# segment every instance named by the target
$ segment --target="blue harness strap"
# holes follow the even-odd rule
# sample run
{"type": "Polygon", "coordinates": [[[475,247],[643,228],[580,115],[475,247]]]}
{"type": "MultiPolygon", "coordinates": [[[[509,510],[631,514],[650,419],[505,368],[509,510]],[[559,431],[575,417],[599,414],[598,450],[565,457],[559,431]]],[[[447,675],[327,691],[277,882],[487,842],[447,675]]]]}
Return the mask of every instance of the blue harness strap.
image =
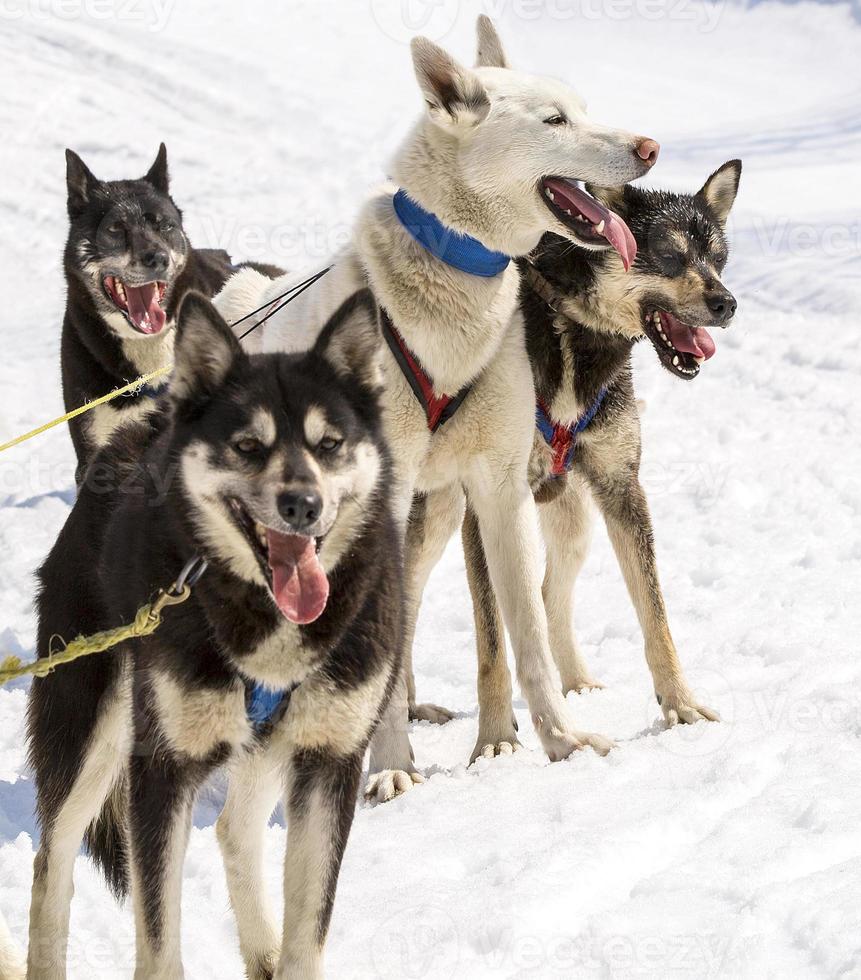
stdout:
{"type": "Polygon", "coordinates": [[[293,688],[282,690],[274,690],[262,684],[245,680],[245,695],[246,715],[249,722],[256,732],[260,733],[269,725],[274,723],[282,716],[288,705],[293,688]]]}
{"type": "Polygon", "coordinates": [[[572,424],[568,426],[554,422],[546,405],[539,399],[536,408],[536,424],[543,438],[553,452],[553,461],[551,471],[551,478],[556,479],[568,473],[573,465],[577,437],[592,423],[608,392],[606,385],[599,392],[591,406],[572,424]]]}
{"type": "Polygon", "coordinates": [[[504,271],[510,262],[510,256],[487,248],[479,241],[471,236],[459,233],[448,227],[435,215],[425,210],[402,189],[393,195],[393,207],[400,222],[413,238],[439,260],[461,271],[480,277],[493,277],[504,271]]]}

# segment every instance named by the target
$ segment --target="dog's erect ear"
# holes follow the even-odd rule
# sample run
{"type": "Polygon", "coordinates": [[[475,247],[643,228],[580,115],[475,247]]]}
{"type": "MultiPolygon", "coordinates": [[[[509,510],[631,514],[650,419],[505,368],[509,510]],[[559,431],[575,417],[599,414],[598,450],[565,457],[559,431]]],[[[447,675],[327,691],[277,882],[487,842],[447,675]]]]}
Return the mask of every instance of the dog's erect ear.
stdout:
{"type": "Polygon", "coordinates": [[[465,129],[480,123],[485,119],[490,109],[490,102],[486,91],[476,75],[469,69],[462,66],[440,47],[422,36],[413,39],[411,47],[416,77],[423,93],[431,120],[444,129],[455,132],[461,127],[465,129]]]}
{"type": "Polygon", "coordinates": [[[163,194],[167,194],[169,190],[169,177],[167,159],[167,153],[165,144],[161,143],[154,163],[146,174],[143,179],[152,185],[163,194]]]}
{"type": "Polygon", "coordinates": [[[717,218],[721,225],[725,224],[736,197],[739,185],[742,167],[741,161],[737,159],[729,161],[716,170],[707,180],[696,196],[705,201],[717,218]]]}
{"type": "Polygon", "coordinates": [[[223,383],[236,362],[247,357],[229,326],[210,301],[201,294],[192,292],[183,301],[178,313],[178,331],[175,345],[174,366],[170,381],[170,393],[175,402],[198,402],[207,400],[223,383]]]}
{"type": "Polygon", "coordinates": [[[314,347],[314,352],[326,359],[342,377],[358,380],[363,386],[374,389],[379,388],[383,382],[382,364],[384,343],[380,325],[379,310],[369,289],[362,289],[347,299],[332,316],[323,328],[314,347]]]}
{"type": "Polygon", "coordinates": [[[477,48],[476,67],[487,67],[510,68],[501,40],[491,19],[483,14],[478,17],[476,28],[477,32],[477,48]]]}
{"type": "Polygon", "coordinates": [[[70,149],[66,149],[65,153],[66,161],[66,175],[68,196],[67,204],[69,214],[72,218],[85,207],[90,200],[93,189],[98,186],[99,182],[77,153],[70,149]]]}

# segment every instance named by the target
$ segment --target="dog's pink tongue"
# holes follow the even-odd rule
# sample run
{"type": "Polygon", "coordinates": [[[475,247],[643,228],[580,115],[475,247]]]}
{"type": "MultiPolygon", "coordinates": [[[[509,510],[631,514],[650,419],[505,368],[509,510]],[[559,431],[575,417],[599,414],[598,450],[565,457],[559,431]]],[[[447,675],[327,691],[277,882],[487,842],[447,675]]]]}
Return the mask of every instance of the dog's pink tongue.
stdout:
{"type": "Polygon", "coordinates": [[[711,336],[705,328],[699,327],[690,327],[668,313],[662,311],[661,318],[662,322],[669,335],[670,340],[676,350],[693,354],[707,360],[713,356],[716,350],[716,346],[711,336]]]}
{"type": "Polygon", "coordinates": [[[166,313],[159,303],[159,293],[157,283],[153,282],[137,287],[124,285],[129,316],[138,330],[146,334],[157,334],[164,328],[166,321],[166,313]]]}
{"type": "Polygon", "coordinates": [[[637,249],[636,240],[624,220],[618,215],[574,183],[564,178],[551,178],[544,183],[552,191],[557,205],[569,210],[576,209],[595,227],[604,222],[601,233],[621,257],[626,272],[636,259],[637,249]]]}
{"type": "Polygon", "coordinates": [[[277,605],[282,613],[290,622],[301,625],[312,623],[324,612],[329,595],[329,585],[327,577],[318,559],[314,540],[306,536],[283,534],[267,529],[269,563],[273,579],[273,589],[277,605]]]}

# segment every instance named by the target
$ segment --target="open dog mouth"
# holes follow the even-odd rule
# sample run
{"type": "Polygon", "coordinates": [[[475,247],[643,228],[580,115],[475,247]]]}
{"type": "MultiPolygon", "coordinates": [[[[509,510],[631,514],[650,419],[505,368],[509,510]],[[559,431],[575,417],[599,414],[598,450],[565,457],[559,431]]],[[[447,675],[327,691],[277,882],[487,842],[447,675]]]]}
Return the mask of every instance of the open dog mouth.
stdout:
{"type": "Polygon", "coordinates": [[[561,177],[546,177],[540,183],[542,199],[551,212],[572,232],[577,240],[588,246],[606,247],[607,242],[620,256],[627,272],[636,257],[637,247],[633,234],[620,216],[602,204],[582,188],[577,181],[561,177]]]}
{"type": "Polygon", "coordinates": [[[137,286],[131,286],[115,276],[109,275],[102,280],[105,292],[114,304],[126,317],[135,330],[144,335],[155,335],[162,331],[166,322],[166,313],[163,306],[167,283],[163,281],[153,281],[137,286]]]}
{"type": "Polygon", "coordinates": [[[716,350],[714,340],[704,327],[689,326],[667,311],[653,309],[646,312],[644,318],[644,326],[645,332],[655,349],[664,367],[677,376],[687,379],[692,379],[698,375],[701,364],[712,357],[716,350]]]}
{"type": "Polygon", "coordinates": [[[329,595],[329,582],[318,556],[323,538],[280,532],[255,521],[237,498],[230,498],[228,502],[236,523],[247,539],[258,560],[268,582],[277,606],[287,620],[298,625],[307,625],[318,619],[325,610],[329,595]]]}

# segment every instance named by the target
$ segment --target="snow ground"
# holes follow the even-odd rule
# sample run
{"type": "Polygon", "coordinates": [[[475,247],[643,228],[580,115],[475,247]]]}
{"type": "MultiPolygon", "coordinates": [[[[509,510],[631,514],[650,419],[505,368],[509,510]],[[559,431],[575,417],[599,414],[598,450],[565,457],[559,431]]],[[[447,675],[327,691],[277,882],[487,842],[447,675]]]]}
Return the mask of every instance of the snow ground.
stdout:
{"type": "MultiPolygon", "coordinates": [[[[405,46],[408,14],[430,12],[427,30],[466,58],[476,12],[496,13],[515,63],[570,79],[587,97],[594,117],[659,138],[665,148],[651,182],[693,190],[723,160],[741,155],[745,169],[731,230],[736,248],[726,278],[741,303],[737,322],[696,384],[682,385],[661,372],[647,349],[638,352],[638,389],[646,400],[644,478],[654,513],[662,574],[678,648],[695,686],[724,716],[720,725],[663,731],[643,660],[640,634],[603,531],[599,531],[577,597],[581,639],[605,690],[570,699],[581,726],[616,737],[621,747],[604,760],[588,753],[551,766],[539,752],[522,699],[516,702],[526,752],[465,769],[477,725],[471,618],[459,550],[452,546],[430,584],[415,652],[420,694],[460,712],[444,729],[416,725],[413,742],[428,785],[382,808],[360,807],[345,862],[328,951],[329,976],[341,978],[814,978],[861,977],[861,756],[859,408],[861,283],[859,7],[846,4],[710,3],[697,0],[537,0],[336,3],[329,0],[233,5],[195,0],[8,0],[0,11],[1,257],[5,354],[0,361],[0,442],[61,412],[58,347],[63,301],[60,258],[65,232],[62,148],[74,146],[100,176],[142,174],[163,138],[168,144],[175,190],[195,242],[296,267],[316,264],[343,242],[364,190],[382,176],[387,155],[419,106],[405,46]]],[[[33,652],[32,575],[71,507],[73,458],[67,434],[59,429],[0,457],[0,651],[33,652]]],[[[24,938],[33,849],[32,791],[21,746],[25,685],[0,691],[0,906],[15,937],[24,938]]],[[[185,963],[190,980],[236,978],[242,971],[212,828],[216,787],[198,814],[188,854],[184,899],[185,963]]],[[[133,932],[130,911],[117,907],[83,858],[72,913],[71,977],[100,980],[132,976],[133,932]]],[[[269,886],[278,892],[283,829],[269,829],[269,886]]]]}

